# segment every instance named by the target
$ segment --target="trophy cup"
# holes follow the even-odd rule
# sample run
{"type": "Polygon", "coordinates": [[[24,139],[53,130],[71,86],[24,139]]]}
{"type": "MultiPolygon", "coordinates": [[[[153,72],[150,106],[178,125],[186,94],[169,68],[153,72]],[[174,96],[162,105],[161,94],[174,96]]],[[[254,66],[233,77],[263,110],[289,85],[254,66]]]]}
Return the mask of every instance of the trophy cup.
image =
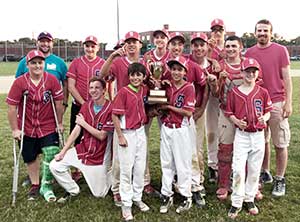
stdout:
{"type": "Polygon", "coordinates": [[[152,80],[154,81],[154,89],[150,89],[150,92],[148,98],[148,103],[151,104],[166,104],[168,101],[167,102],[166,91],[162,89],[161,90],[160,80],[161,82],[161,77],[164,71],[163,66],[164,65],[160,62],[152,62],[150,66],[152,80]]]}

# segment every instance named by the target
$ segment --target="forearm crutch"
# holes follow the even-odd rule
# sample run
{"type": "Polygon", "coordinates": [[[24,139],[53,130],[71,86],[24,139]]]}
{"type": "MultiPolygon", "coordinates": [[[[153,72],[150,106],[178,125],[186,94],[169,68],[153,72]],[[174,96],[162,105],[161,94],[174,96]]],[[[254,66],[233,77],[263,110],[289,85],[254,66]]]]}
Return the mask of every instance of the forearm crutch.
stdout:
{"type": "Polygon", "coordinates": [[[50,93],[50,97],[53,111],[56,125],[58,134],[59,136],[59,142],[62,149],[64,146],[64,138],[62,132],[60,132],[59,128],[58,117],[57,119],[57,114],[53,98],[51,91],[50,93]]]}
{"type": "Polygon", "coordinates": [[[14,138],[13,142],[13,150],[14,166],[13,177],[12,194],[13,198],[12,199],[12,206],[14,207],[15,205],[17,192],[18,190],[18,185],[19,167],[20,159],[22,152],[23,148],[24,134],[25,118],[26,108],[26,104],[28,93],[27,89],[23,94],[23,109],[21,127],[21,137],[19,154],[17,154],[16,141],[14,138]]]}

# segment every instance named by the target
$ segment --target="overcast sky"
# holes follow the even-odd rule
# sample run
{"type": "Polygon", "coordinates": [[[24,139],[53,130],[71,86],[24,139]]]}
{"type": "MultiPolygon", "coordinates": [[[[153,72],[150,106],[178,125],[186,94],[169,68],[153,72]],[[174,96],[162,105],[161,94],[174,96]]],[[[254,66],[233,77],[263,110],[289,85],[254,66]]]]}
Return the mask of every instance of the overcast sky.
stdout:
{"type": "MultiPolygon", "coordinates": [[[[220,18],[224,20],[227,31],[234,31],[240,36],[245,32],[253,32],[255,24],[259,19],[266,18],[273,22],[274,29],[273,33],[277,33],[287,39],[294,38],[300,36],[299,4],[297,0],[272,1],[270,0],[251,0],[247,1],[239,0],[157,0],[119,0],[120,36],[122,38],[126,32],[132,30],[140,32],[162,28],[163,24],[169,24],[170,30],[194,31],[202,31],[209,30],[211,21],[215,18],[220,18]]],[[[70,40],[82,40],[89,35],[94,35],[102,42],[107,42],[110,49],[117,41],[117,9],[116,11],[117,0],[53,0],[49,1],[33,0],[2,0],[0,17],[1,25],[0,40],[17,40],[22,37],[32,37],[36,38],[41,31],[47,31],[51,33],[54,38],[66,38],[70,40]]]]}

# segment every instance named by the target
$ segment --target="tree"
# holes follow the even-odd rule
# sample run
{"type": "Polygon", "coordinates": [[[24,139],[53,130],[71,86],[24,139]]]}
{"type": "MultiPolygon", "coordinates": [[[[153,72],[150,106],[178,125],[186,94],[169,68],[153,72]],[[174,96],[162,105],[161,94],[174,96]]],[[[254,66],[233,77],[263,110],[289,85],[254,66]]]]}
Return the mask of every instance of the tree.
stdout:
{"type": "Polygon", "coordinates": [[[244,45],[244,48],[249,48],[256,44],[256,38],[254,34],[253,33],[249,33],[247,32],[243,34],[241,38],[244,45]]]}

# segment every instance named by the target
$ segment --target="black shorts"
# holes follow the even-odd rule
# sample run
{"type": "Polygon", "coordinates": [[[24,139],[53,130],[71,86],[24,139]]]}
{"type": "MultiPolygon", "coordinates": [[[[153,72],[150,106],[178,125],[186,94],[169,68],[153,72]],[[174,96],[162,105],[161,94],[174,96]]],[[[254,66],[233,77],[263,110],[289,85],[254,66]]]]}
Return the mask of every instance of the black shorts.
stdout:
{"type": "MultiPolygon", "coordinates": [[[[71,108],[70,123],[70,133],[71,135],[72,131],[76,125],[76,117],[80,111],[81,108],[82,107],[73,103],[72,104],[71,108]]],[[[83,135],[83,131],[82,128],[80,134],[75,140],[74,145],[76,145],[80,143],[81,141],[81,139],[83,135]]]]}
{"type": "MultiPolygon", "coordinates": [[[[23,141],[23,145],[22,156],[25,163],[29,163],[35,160],[36,160],[37,156],[42,153],[42,149],[43,147],[52,146],[59,146],[59,140],[58,133],[55,132],[43,137],[39,138],[35,138],[29,137],[24,135],[23,141]]],[[[19,145],[20,147],[20,142],[19,145]]]]}

